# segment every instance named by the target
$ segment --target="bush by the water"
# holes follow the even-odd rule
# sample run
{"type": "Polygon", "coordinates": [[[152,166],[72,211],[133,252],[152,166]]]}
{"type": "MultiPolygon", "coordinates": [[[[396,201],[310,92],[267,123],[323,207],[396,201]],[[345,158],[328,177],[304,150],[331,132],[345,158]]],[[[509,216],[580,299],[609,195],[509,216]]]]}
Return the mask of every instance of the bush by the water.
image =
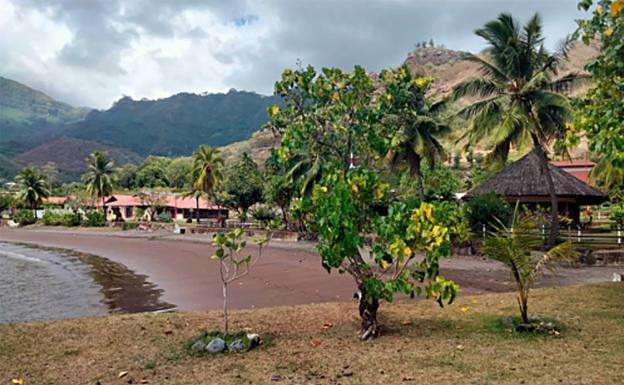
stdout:
{"type": "Polygon", "coordinates": [[[50,211],[45,211],[41,219],[42,223],[47,226],[56,226],[60,225],[61,221],[61,215],[59,214],[54,213],[50,211]]]}
{"type": "Polygon", "coordinates": [[[12,220],[17,223],[21,226],[24,226],[29,225],[35,223],[35,217],[33,211],[29,209],[23,209],[18,211],[12,216],[12,220]]]}
{"type": "Polygon", "coordinates": [[[513,210],[510,204],[495,193],[484,193],[476,196],[467,203],[467,213],[469,225],[472,232],[481,234],[483,230],[483,225],[485,225],[488,231],[496,227],[500,226],[499,221],[505,225],[508,225],[513,214],[513,210]]]}
{"type": "Polygon", "coordinates": [[[86,214],[87,219],[85,224],[88,226],[95,227],[100,227],[105,226],[106,222],[105,218],[103,213],[99,211],[93,211],[86,214]]]}
{"type": "Polygon", "coordinates": [[[80,214],[76,213],[66,213],[62,215],[61,216],[60,221],[60,225],[63,226],[70,227],[79,226],[81,223],[81,218],[80,214]]]}
{"type": "Polygon", "coordinates": [[[81,223],[81,218],[80,214],[76,213],[67,213],[61,214],[50,211],[46,211],[43,215],[41,219],[42,223],[47,226],[63,226],[70,227],[79,226],[81,223]]]}

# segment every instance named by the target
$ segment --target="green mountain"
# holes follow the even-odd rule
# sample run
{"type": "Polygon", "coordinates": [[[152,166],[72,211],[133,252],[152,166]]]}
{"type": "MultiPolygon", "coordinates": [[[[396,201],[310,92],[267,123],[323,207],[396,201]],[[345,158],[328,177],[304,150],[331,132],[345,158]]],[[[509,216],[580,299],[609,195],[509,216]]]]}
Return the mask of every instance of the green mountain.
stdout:
{"type": "Polygon", "coordinates": [[[175,156],[191,154],[200,144],[209,144],[213,146],[220,146],[247,139],[262,126],[267,119],[266,109],[277,102],[275,98],[250,92],[232,90],[224,94],[199,94],[181,93],[164,99],[154,100],[135,100],[125,97],[116,102],[108,111],[92,111],[85,120],[68,125],[63,132],[64,136],[99,142],[106,145],[131,151],[142,156],[153,155],[175,156]]]}
{"type": "Polygon", "coordinates": [[[20,83],[0,76],[0,154],[14,154],[28,147],[35,137],[39,138],[49,135],[53,135],[60,131],[64,125],[70,123],[84,119],[90,109],[86,108],[77,108],[55,100],[43,93],[28,87],[20,83]]]}

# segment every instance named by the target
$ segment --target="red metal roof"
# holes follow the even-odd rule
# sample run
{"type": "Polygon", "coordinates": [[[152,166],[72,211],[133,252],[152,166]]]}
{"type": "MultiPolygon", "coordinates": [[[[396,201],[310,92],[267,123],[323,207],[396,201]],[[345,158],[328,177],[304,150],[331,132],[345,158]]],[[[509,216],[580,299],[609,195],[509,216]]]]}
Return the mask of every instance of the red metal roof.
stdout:
{"type": "Polygon", "coordinates": [[[63,204],[66,202],[67,198],[68,197],[60,197],[52,196],[45,199],[44,198],[44,203],[53,204],[63,204]]]}
{"type": "Polygon", "coordinates": [[[595,165],[595,163],[591,161],[587,160],[564,160],[560,161],[550,161],[550,163],[558,167],[564,168],[573,167],[584,167],[593,168],[595,165]]]}
{"type": "MultiPolygon", "coordinates": [[[[196,209],[197,206],[196,199],[192,197],[184,197],[169,194],[163,197],[166,207],[181,209],[196,209]]],[[[110,207],[147,206],[142,200],[135,196],[131,195],[115,194],[108,199],[106,205],[110,207]]],[[[210,204],[205,198],[199,198],[199,209],[210,209],[217,210],[218,206],[210,204]]]]}

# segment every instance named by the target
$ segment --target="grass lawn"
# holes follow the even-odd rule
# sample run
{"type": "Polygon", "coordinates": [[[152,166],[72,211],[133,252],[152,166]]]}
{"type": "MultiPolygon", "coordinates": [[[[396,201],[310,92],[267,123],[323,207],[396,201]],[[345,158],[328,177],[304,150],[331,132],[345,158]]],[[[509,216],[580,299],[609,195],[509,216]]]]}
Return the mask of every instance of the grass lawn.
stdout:
{"type": "Polygon", "coordinates": [[[497,325],[501,317],[518,314],[513,293],[460,298],[456,303],[442,309],[430,301],[417,301],[381,305],[380,322],[384,325],[383,336],[371,342],[361,343],[356,338],[358,324],[356,304],[338,303],[232,312],[232,330],[248,327],[272,339],[269,344],[249,353],[198,357],[187,355],[182,348],[184,343],[201,330],[220,328],[220,312],[122,315],[97,318],[9,325],[0,325],[0,384],[9,384],[12,378],[23,378],[26,384],[198,384],[450,384],[624,384],[624,283],[535,289],[529,303],[530,312],[563,323],[564,329],[560,336],[528,335],[507,332],[497,325]],[[330,321],[334,326],[326,331],[321,325],[330,321]],[[124,378],[117,378],[120,371],[129,372],[124,378]]]}

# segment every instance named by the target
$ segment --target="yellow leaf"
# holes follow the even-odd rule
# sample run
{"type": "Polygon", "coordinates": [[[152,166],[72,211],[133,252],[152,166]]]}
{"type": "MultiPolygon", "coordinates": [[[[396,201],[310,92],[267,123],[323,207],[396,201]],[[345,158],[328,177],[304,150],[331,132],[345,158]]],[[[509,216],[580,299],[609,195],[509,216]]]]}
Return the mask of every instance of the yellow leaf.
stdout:
{"type": "Polygon", "coordinates": [[[610,28],[606,30],[604,34],[608,37],[612,36],[614,32],[613,28],[610,28]]]}
{"type": "Polygon", "coordinates": [[[381,265],[383,269],[386,269],[388,266],[388,262],[385,260],[381,260],[381,265]]]}
{"type": "Polygon", "coordinates": [[[622,9],[624,9],[624,0],[615,0],[611,5],[610,10],[613,16],[617,16],[622,9]]]}
{"type": "Polygon", "coordinates": [[[464,346],[462,345],[457,345],[456,348],[457,350],[462,351],[464,350],[464,346]]]}
{"type": "Polygon", "coordinates": [[[122,378],[126,376],[129,373],[126,371],[121,371],[120,373],[119,371],[118,378],[122,378]]]}
{"type": "Polygon", "coordinates": [[[341,98],[340,97],[339,93],[335,92],[332,95],[332,101],[336,102],[337,101],[341,98]]]}
{"type": "Polygon", "coordinates": [[[359,191],[359,189],[357,185],[355,184],[352,185],[352,190],[354,193],[358,193],[359,191]]]}
{"type": "Polygon", "coordinates": [[[464,306],[460,308],[460,312],[462,313],[466,313],[470,310],[468,306],[464,306]]]}
{"type": "Polygon", "coordinates": [[[431,222],[433,221],[432,215],[431,214],[432,210],[430,206],[426,206],[422,208],[426,218],[431,222]]]}
{"type": "Polygon", "coordinates": [[[324,193],[327,193],[328,189],[326,186],[322,186],[321,189],[324,193]]]}
{"type": "Polygon", "coordinates": [[[408,257],[412,256],[412,249],[408,246],[406,246],[404,250],[404,255],[408,257]]]}
{"type": "Polygon", "coordinates": [[[473,304],[477,304],[479,302],[475,299],[472,299],[471,303],[473,304]]]}
{"type": "Polygon", "coordinates": [[[597,7],[596,11],[595,9],[596,14],[600,15],[601,14],[603,13],[603,8],[601,7],[597,7]]]}
{"type": "Polygon", "coordinates": [[[418,78],[414,80],[414,82],[417,86],[422,88],[425,84],[426,82],[424,78],[418,78]]]}
{"type": "Polygon", "coordinates": [[[271,115],[277,115],[275,114],[279,113],[279,107],[277,105],[273,105],[271,108],[271,115]]]}
{"type": "Polygon", "coordinates": [[[18,379],[12,379],[12,384],[21,385],[22,385],[26,382],[21,378],[16,378],[18,379]]]}
{"type": "Polygon", "coordinates": [[[384,192],[382,188],[377,188],[375,191],[375,195],[376,199],[380,199],[384,196],[384,192]]]}

